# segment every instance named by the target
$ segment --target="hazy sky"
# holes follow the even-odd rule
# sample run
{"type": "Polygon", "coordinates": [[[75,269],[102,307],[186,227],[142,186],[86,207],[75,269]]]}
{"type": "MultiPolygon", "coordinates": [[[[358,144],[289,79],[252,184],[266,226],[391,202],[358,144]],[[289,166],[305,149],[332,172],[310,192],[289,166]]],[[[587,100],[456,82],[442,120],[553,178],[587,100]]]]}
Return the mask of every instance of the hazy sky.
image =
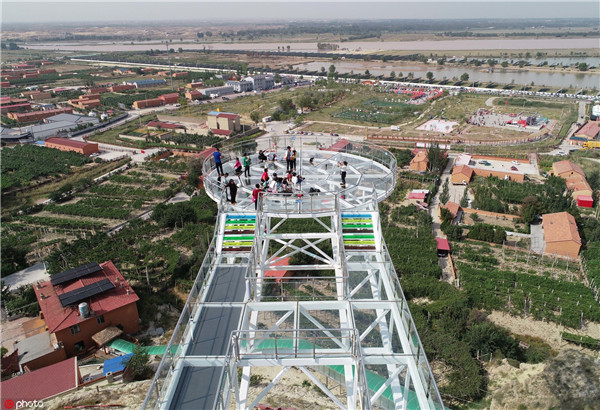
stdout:
{"type": "Polygon", "coordinates": [[[396,0],[379,2],[351,1],[306,2],[281,0],[260,2],[240,0],[232,1],[225,0],[213,1],[196,0],[192,1],[109,1],[100,2],[82,0],[65,2],[14,0],[2,0],[2,23],[53,22],[86,22],[105,21],[109,22],[132,21],[188,21],[233,20],[237,21],[250,20],[281,20],[286,22],[298,19],[404,19],[509,18],[567,18],[596,17],[600,19],[600,2],[596,0],[561,1],[549,0],[530,0],[526,2],[499,0],[473,0],[461,1],[443,0],[431,1],[427,0],[413,1],[396,0]]]}

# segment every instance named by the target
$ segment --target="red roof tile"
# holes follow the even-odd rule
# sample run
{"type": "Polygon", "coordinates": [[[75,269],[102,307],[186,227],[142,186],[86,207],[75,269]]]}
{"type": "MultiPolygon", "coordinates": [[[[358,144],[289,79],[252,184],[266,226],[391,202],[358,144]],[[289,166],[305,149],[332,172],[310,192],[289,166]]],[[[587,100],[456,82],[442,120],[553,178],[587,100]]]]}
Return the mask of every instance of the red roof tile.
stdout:
{"type": "Polygon", "coordinates": [[[216,116],[219,118],[226,118],[234,120],[238,118],[239,118],[239,116],[238,114],[228,113],[220,113],[216,116]]]}
{"type": "Polygon", "coordinates": [[[408,199],[414,199],[425,200],[427,194],[419,192],[417,193],[411,192],[409,195],[408,199]]]}
{"type": "Polygon", "coordinates": [[[327,149],[327,150],[332,151],[340,151],[346,149],[347,146],[351,144],[352,143],[348,140],[344,139],[340,139],[328,148],[327,149]]]}
{"type": "Polygon", "coordinates": [[[54,333],[79,323],[85,320],[95,320],[95,316],[83,320],[79,315],[77,306],[72,306],[63,307],[58,296],[108,278],[115,288],[92,297],[87,300],[90,309],[96,315],[101,315],[138,301],[138,297],[119,271],[111,261],[100,264],[102,271],[94,273],[63,285],[52,286],[49,280],[34,288],[41,309],[49,331],[54,333]],[[43,294],[44,298],[39,296],[43,294]]]}
{"type": "Polygon", "coordinates": [[[444,208],[449,210],[452,215],[453,218],[456,218],[458,214],[461,209],[460,205],[454,202],[448,201],[445,205],[441,205],[441,208],[444,208]]]}
{"type": "Polygon", "coordinates": [[[232,135],[230,134],[234,131],[230,130],[216,129],[212,129],[213,134],[219,135],[223,135],[227,136],[232,135]]]}
{"type": "Polygon", "coordinates": [[[210,158],[215,150],[216,152],[216,148],[212,147],[201,152],[201,153],[198,155],[204,159],[210,158]]]}
{"type": "Polygon", "coordinates": [[[77,360],[75,356],[71,358],[55,364],[41,368],[32,372],[1,382],[2,401],[10,399],[14,402],[21,400],[30,401],[44,399],[77,387],[79,383],[80,379],[77,367],[77,360]]]}
{"type": "Polygon", "coordinates": [[[437,243],[437,250],[450,251],[450,247],[447,239],[439,238],[435,238],[437,243]]]}
{"type": "Polygon", "coordinates": [[[45,140],[45,143],[48,144],[48,143],[77,148],[83,148],[91,144],[89,143],[83,142],[65,138],[52,137],[45,140]]]}
{"type": "Polygon", "coordinates": [[[542,225],[544,233],[544,240],[547,242],[553,242],[572,241],[581,244],[581,239],[579,235],[577,225],[574,217],[567,212],[558,212],[560,213],[544,214],[542,216],[542,225]]]}

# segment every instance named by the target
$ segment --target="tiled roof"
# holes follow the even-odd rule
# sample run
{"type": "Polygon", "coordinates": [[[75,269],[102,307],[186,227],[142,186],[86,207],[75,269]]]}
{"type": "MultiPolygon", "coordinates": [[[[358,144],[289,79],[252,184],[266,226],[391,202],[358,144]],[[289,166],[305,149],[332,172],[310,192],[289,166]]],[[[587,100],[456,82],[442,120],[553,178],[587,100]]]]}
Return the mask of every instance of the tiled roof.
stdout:
{"type": "Polygon", "coordinates": [[[45,140],[45,143],[48,144],[48,143],[77,148],[83,148],[91,144],[88,143],[74,140],[65,138],[61,138],[53,137],[45,140]]]}
{"type": "Polygon", "coordinates": [[[210,158],[212,155],[212,153],[216,151],[216,148],[212,147],[201,152],[201,153],[198,155],[204,159],[210,158]]]}
{"type": "Polygon", "coordinates": [[[428,156],[426,151],[420,151],[422,152],[418,152],[412,160],[411,162],[429,162],[428,160],[428,156]]]}
{"type": "Polygon", "coordinates": [[[572,215],[566,212],[559,212],[561,213],[545,214],[542,217],[542,223],[544,234],[544,238],[545,242],[550,242],[573,241],[581,245],[581,241],[575,219],[572,215]]]}
{"type": "Polygon", "coordinates": [[[592,190],[590,186],[585,178],[580,176],[581,175],[574,175],[574,176],[566,178],[566,184],[567,188],[575,192],[586,190],[592,192],[592,190]]]}
{"type": "Polygon", "coordinates": [[[79,377],[76,356],[60,362],[7,380],[1,383],[2,393],[2,400],[9,399],[15,402],[22,400],[26,401],[41,400],[77,387],[79,383],[79,377]]]}
{"type": "Polygon", "coordinates": [[[593,121],[589,121],[585,124],[578,130],[573,134],[578,135],[584,135],[589,138],[591,139],[596,137],[600,132],[600,123],[593,121]]]}
{"type": "Polygon", "coordinates": [[[41,283],[39,287],[35,285],[34,289],[48,328],[52,334],[86,320],[95,320],[95,316],[107,313],[139,300],[136,294],[111,261],[100,264],[103,270],[62,285],[52,286],[50,281],[41,283]],[[96,315],[85,319],[80,318],[77,307],[63,307],[58,296],[66,293],[103,280],[107,279],[114,284],[115,288],[92,297],[87,300],[90,310],[96,315]]]}
{"type": "Polygon", "coordinates": [[[439,250],[450,251],[450,247],[449,243],[447,239],[439,238],[435,238],[437,243],[437,250],[439,250]]]}
{"type": "Polygon", "coordinates": [[[235,120],[235,119],[239,118],[239,115],[234,113],[219,113],[217,116],[217,118],[226,118],[235,120]]]}
{"type": "Polygon", "coordinates": [[[232,130],[216,129],[212,129],[213,134],[219,135],[223,135],[228,136],[234,131],[232,130]]]}
{"type": "Polygon", "coordinates": [[[468,176],[469,178],[472,176],[473,172],[473,170],[469,167],[465,165],[460,165],[462,166],[456,166],[453,168],[452,175],[462,174],[468,176]]]}
{"type": "Polygon", "coordinates": [[[327,150],[332,151],[341,151],[345,149],[346,149],[347,146],[351,144],[349,140],[344,139],[340,139],[328,148],[327,149],[327,150]]]}
{"type": "Polygon", "coordinates": [[[579,165],[573,163],[567,160],[557,162],[553,163],[552,168],[554,174],[558,175],[569,172],[574,172],[579,174],[585,177],[585,173],[584,172],[579,165]]]}
{"type": "Polygon", "coordinates": [[[441,207],[449,210],[452,215],[453,218],[456,218],[460,209],[461,209],[460,205],[454,202],[449,201],[444,205],[441,206],[441,207]]]}

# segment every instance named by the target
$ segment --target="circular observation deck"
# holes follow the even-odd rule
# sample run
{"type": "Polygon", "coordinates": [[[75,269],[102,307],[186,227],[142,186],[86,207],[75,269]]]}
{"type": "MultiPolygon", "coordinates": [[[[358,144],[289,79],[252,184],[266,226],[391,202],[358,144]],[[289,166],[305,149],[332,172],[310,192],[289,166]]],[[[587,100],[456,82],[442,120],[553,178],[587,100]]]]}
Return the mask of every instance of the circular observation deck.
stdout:
{"type": "Polygon", "coordinates": [[[395,157],[387,150],[374,145],[328,136],[293,136],[286,135],[278,137],[265,137],[226,146],[221,149],[223,171],[228,174],[228,178],[219,178],[212,154],[203,164],[204,186],[208,195],[217,202],[234,211],[255,211],[255,205],[252,200],[252,192],[256,184],[261,182],[261,176],[266,168],[271,182],[274,172],[279,179],[287,176],[287,164],[285,158],[286,148],[289,146],[296,150],[296,173],[304,179],[286,192],[267,189],[260,204],[263,210],[272,210],[289,213],[326,211],[337,205],[342,209],[365,209],[388,197],[395,188],[397,165],[395,157]],[[241,161],[246,152],[251,160],[250,177],[235,172],[234,167],[236,157],[241,161]],[[232,179],[238,186],[235,205],[230,202],[229,190],[224,187],[232,179]],[[259,161],[258,154],[259,150],[265,151],[267,158],[272,152],[277,154],[276,160],[259,161]],[[346,184],[342,185],[340,164],[347,162],[346,184]]]}

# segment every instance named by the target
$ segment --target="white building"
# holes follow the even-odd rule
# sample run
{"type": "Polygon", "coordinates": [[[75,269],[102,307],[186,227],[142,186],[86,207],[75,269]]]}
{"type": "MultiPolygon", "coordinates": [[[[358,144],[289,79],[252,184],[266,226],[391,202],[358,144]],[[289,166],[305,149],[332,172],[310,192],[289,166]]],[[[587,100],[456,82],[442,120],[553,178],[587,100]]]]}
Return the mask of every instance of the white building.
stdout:
{"type": "Polygon", "coordinates": [[[251,81],[254,90],[268,90],[274,88],[274,79],[272,76],[264,75],[257,75],[245,78],[244,81],[251,81]]]}
{"type": "Polygon", "coordinates": [[[231,80],[226,82],[226,86],[232,86],[234,91],[239,93],[242,92],[252,91],[253,87],[253,83],[247,80],[239,81],[238,81],[231,80]]]}
{"type": "Polygon", "coordinates": [[[216,87],[201,89],[197,91],[200,91],[203,95],[208,96],[215,96],[219,97],[224,95],[233,94],[234,90],[232,86],[222,86],[220,87],[216,87]]]}

